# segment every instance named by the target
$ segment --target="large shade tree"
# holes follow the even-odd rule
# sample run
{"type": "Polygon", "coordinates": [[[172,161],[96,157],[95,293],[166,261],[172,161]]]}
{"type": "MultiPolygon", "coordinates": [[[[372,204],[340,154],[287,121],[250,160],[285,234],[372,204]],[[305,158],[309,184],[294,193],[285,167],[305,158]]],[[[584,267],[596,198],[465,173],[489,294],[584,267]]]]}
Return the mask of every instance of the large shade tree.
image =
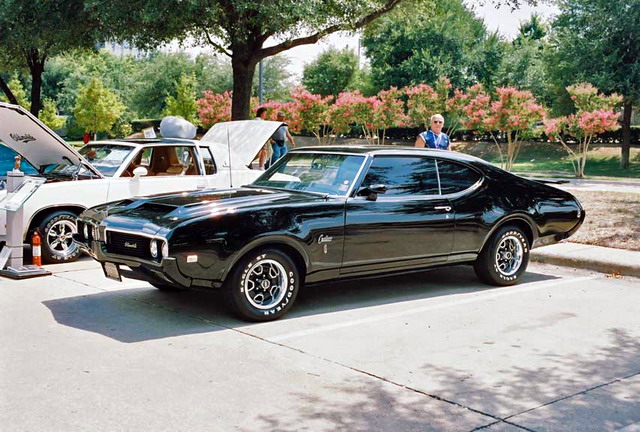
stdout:
{"type": "MultiPolygon", "coordinates": [[[[315,43],[325,36],[335,32],[361,28],[393,9],[404,0],[299,0],[294,2],[287,0],[165,0],[161,2],[154,0],[89,0],[97,10],[99,19],[111,24],[110,37],[131,41],[139,45],[155,45],[177,39],[186,40],[189,36],[207,42],[210,46],[231,59],[233,74],[233,96],[232,119],[249,119],[250,100],[254,73],[259,61],[297,46],[315,43]]],[[[517,4],[520,0],[506,0],[502,3],[517,4]]]]}
{"type": "MultiPolygon", "coordinates": [[[[74,48],[91,47],[95,44],[95,38],[101,21],[92,19],[93,15],[84,0],[0,0],[0,62],[5,70],[28,69],[31,76],[30,111],[37,116],[42,108],[41,96],[42,78],[47,60],[54,55],[74,48]]],[[[0,76],[0,88],[11,102],[16,103],[16,98],[0,76]]]]}
{"type": "Polygon", "coordinates": [[[606,93],[617,93],[623,96],[623,138],[621,156],[621,168],[628,168],[630,152],[630,130],[632,107],[640,104],[640,15],[640,0],[559,0],[560,13],[553,25],[552,45],[554,50],[550,60],[554,66],[551,72],[559,87],[582,81],[591,83],[606,93]]]}
{"type": "Polygon", "coordinates": [[[496,75],[502,61],[503,43],[497,35],[488,32],[482,20],[476,17],[470,8],[461,0],[440,0],[437,4],[423,0],[408,0],[393,12],[378,20],[367,28],[362,42],[370,61],[373,83],[380,89],[395,86],[399,87],[424,83],[432,85],[441,77],[447,76],[454,86],[463,88],[479,82],[489,88],[494,88],[496,75]]]}

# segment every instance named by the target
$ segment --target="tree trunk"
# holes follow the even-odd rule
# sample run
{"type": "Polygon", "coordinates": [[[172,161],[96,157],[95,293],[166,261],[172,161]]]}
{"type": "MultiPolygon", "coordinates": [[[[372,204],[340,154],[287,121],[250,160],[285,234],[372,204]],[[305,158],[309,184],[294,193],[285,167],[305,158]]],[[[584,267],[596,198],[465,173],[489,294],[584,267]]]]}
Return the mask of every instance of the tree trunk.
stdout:
{"type": "Polygon", "coordinates": [[[0,87],[7,98],[11,104],[18,105],[18,102],[15,96],[4,80],[0,76],[0,87]]]}
{"type": "Polygon", "coordinates": [[[46,56],[42,54],[42,57],[36,49],[29,54],[28,59],[27,59],[32,79],[31,96],[31,105],[30,112],[37,118],[42,107],[41,101],[42,75],[44,71],[46,56]]]}
{"type": "Polygon", "coordinates": [[[236,56],[237,51],[234,51],[234,56],[232,60],[233,80],[232,113],[232,120],[246,120],[254,117],[250,111],[253,78],[255,73],[257,62],[252,60],[243,60],[241,55],[236,56]]]}
{"type": "Polygon", "coordinates": [[[630,100],[626,100],[624,106],[622,128],[621,158],[620,163],[620,167],[623,169],[629,169],[630,161],[630,152],[631,128],[632,104],[630,100]]]}

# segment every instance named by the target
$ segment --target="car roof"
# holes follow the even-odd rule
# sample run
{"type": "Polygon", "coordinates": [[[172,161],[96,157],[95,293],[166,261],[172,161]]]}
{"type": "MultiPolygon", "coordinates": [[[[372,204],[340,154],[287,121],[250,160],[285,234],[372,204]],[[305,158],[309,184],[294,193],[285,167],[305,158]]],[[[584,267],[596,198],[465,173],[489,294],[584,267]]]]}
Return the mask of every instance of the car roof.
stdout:
{"type": "Polygon", "coordinates": [[[134,138],[130,139],[121,139],[101,141],[92,141],[87,144],[92,145],[99,145],[103,144],[112,145],[129,145],[133,146],[152,145],[157,146],[168,145],[185,144],[192,145],[196,144],[196,140],[185,139],[171,138],[165,138],[147,139],[141,138],[139,139],[134,138]]]}
{"type": "Polygon", "coordinates": [[[369,155],[373,156],[380,155],[406,156],[425,155],[459,161],[481,163],[488,166],[487,162],[474,156],[458,152],[406,146],[387,146],[365,145],[359,145],[357,146],[312,146],[293,149],[292,152],[334,152],[347,153],[361,155],[369,155]]]}

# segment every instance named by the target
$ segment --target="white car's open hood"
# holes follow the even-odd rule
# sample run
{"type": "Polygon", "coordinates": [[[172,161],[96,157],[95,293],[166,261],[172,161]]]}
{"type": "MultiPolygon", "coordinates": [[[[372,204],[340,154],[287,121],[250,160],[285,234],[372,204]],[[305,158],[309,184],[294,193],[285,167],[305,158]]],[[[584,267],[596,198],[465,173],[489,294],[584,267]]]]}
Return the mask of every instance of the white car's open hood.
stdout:
{"type": "Polygon", "coordinates": [[[231,156],[230,165],[235,168],[241,166],[246,167],[253,161],[260,150],[268,140],[282,124],[282,122],[272,121],[250,120],[239,121],[223,122],[215,124],[204,136],[200,141],[211,147],[217,148],[218,150],[225,149],[220,152],[228,155],[230,148],[231,156]]]}
{"type": "Polygon", "coordinates": [[[0,140],[6,145],[19,154],[38,170],[47,165],[64,163],[76,165],[83,164],[101,178],[102,174],[85,159],[71,146],[29,112],[22,107],[0,102],[0,140]]]}

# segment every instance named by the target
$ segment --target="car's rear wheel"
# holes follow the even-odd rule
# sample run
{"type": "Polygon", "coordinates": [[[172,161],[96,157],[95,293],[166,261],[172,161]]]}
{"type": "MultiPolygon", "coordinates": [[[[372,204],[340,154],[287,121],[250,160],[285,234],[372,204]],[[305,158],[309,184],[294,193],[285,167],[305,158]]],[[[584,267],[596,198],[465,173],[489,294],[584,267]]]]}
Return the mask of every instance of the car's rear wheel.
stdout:
{"type": "Polygon", "coordinates": [[[277,249],[270,248],[255,251],[248,254],[235,266],[225,283],[225,299],[232,311],[241,318],[252,321],[268,321],[275,320],[281,317],[292,307],[299,289],[300,281],[299,272],[293,260],[285,253],[277,249]]]}
{"type": "Polygon", "coordinates": [[[72,235],[77,232],[76,221],[77,215],[68,211],[57,211],[46,216],[39,225],[39,231],[42,242],[42,258],[45,263],[62,263],[75,261],[79,256],[81,252],[78,246],[73,241],[72,235]]]}
{"type": "Polygon", "coordinates": [[[526,271],[529,260],[529,243],[525,234],[522,229],[514,226],[506,226],[497,230],[494,234],[488,241],[474,264],[475,271],[480,280],[488,284],[502,286],[512,285],[518,283],[526,271]]]}

